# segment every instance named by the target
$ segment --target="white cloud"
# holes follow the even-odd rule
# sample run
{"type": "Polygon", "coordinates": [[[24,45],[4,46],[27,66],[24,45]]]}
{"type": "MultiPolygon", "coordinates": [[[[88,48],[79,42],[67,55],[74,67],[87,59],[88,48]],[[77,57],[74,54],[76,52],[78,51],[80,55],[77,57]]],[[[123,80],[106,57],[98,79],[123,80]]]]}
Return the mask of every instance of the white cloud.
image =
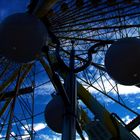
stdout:
{"type": "Polygon", "coordinates": [[[140,96],[137,96],[137,99],[140,99],[140,96]]]}
{"type": "Polygon", "coordinates": [[[22,136],[22,140],[28,140],[29,137],[30,139],[30,135],[27,134],[27,135],[22,136]]]}
{"type": "Polygon", "coordinates": [[[11,132],[11,135],[13,136],[17,135],[13,132],[11,132]]]}
{"type": "MultiPolygon", "coordinates": [[[[28,138],[30,137],[29,133],[27,132],[27,130],[31,131],[31,124],[28,124],[28,125],[24,125],[24,127],[23,126],[20,128],[25,131],[23,132],[24,135],[22,137],[23,140],[28,140],[28,138]],[[26,129],[28,129],[26,130],[26,129]],[[26,128],[26,129],[25,128],[26,128]]],[[[34,129],[36,132],[39,131],[43,129],[48,125],[44,124],[44,123],[36,123],[34,124],[34,129]]],[[[41,140],[45,140],[45,139],[42,138],[41,140]]],[[[46,140],[48,140],[47,138],[46,140]]]]}
{"type": "Polygon", "coordinates": [[[53,136],[52,140],[61,140],[61,138],[56,137],[58,136],[53,136]]]}
{"type": "MultiPolygon", "coordinates": [[[[126,124],[130,123],[134,118],[132,118],[128,115],[123,118],[122,119],[126,124]]],[[[140,136],[140,126],[136,127],[133,131],[139,138],[140,136]]]]}
{"type": "Polygon", "coordinates": [[[50,96],[50,93],[54,92],[54,88],[52,84],[51,83],[47,83],[47,84],[37,87],[35,91],[37,94],[38,95],[48,95],[49,94],[50,96]]]}
{"type": "Polygon", "coordinates": [[[43,140],[61,140],[61,137],[58,137],[58,135],[53,134],[55,135],[49,134],[51,135],[40,134],[38,137],[38,139],[43,140]]]}
{"type": "MultiPolygon", "coordinates": [[[[96,82],[92,83],[92,86],[88,86],[88,83],[85,87],[85,88],[88,87],[89,92],[93,93],[97,93],[101,91],[105,93],[111,92],[112,93],[116,94],[118,89],[120,95],[136,94],[140,93],[140,88],[135,86],[126,86],[114,83],[116,82],[112,80],[108,75],[104,73],[104,76],[100,77],[100,75],[98,72],[97,75],[98,76],[94,77],[96,78],[91,80],[96,82]],[[116,86],[117,84],[117,88],[116,86]]],[[[80,81],[84,86],[85,84],[84,82],[80,80],[80,81]]]]}
{"type": "MultiPolygon", "coordinates": [[[[42,140],[61,140],[61,135],[58,136],[57,134],[55,135],[56,134],[49,136],[50,135],[40,134],[38,138],[42,140]]],[[[77,133],[76,138],[76,140],[81,140],[81,139],[77,133]]],[[[84,133],[85,140],[88,140],[88,136],[84,133]]]]}
{"type": "Polygon", "coordinates": [[[140,110],[140,106],[138,106],[137,109],[140,110]]]}
{"type": "Polygon", "coordinates": [[[140,138],[140,126],[139,126],[137,127],[132,131],[140,138]]]}
{"type": "Polygon", "coordinates": [[[38,138],[42,140],[49,140],[49,136],[44,134],[40,134],[38,138]]]}
{"type": "MultiPolygon", "coordinates": [[[[86,132],[84,131],[83,130],[83,135],[85,139],[86,140],[88,140],[88,136],[86,132]]],[[[78,133],[76,133],[76,140],[81,140],[81,139],[78,133]]]]}
{"type": "MultiPolygon", "coordinates": [[[[110,103],[114,103],[115,102],[111,99],[105,96],[101,93],[99,93],[97,94],[99,95],[94,97],[101,103],[106,103],[103,105],[107,106],[105,105],[110,105],[110,103]]],[[[95,95],[95,94],[94,93],[94,95],[95,95]]]]}
{"type": "Polygon", "coordinates": [[[129,94],[139,94],[140,92],[140,88],[139,88],[135,86],[128,86],[118,85],[119,93],[122,94],[128,95],[129,94]]]}
{"type": "Polygon", "coordinates": [[[130,123],[134,118],[132,118],[128,115],[123,118],[122,119],[126,124],[130,123]]]}
{"type": "Polygon", "coordinates": [[[27,129],[28,130],[31,126],[31,124],[27,124],[29,125],[24,125],[24,128],[22,125],[21,129],[26,130],[27,129]]]}
{"type": "MultiPolygon", "coordinates": [[[[101,81],[99,80],[98,79],[98,84],[96,83],[93,84],[94,87],[96,87],[94,88],[93,87],[89,87],[88,89],[91,93],[95,93],[99,92],[99,91],[95,89],[95,88],[99,89],[100,90],[106,92],[110,92],[109,91],[112,93],[116,94],[117,92],[115,90],[111,90],[112,88],[111,83],[114,87],[115,85],[114,81],[110,79],[110,83],[105,79],[103,80],[105,91],[103,89],[103,85],[101,81]],[[102,90],[101,89],[102,86],[102,90]]],[[[139,88],[135,86],[126,86],[118,84],[117,83],[118,90],[120,95],[124,95],[135,94],[139,94],[140,92],[140,88],[139,88]]]]}
{"type": "MultiPolygon", "coordinates": [[[[83,137],[86,139],[84,140],[89,140],[88,137],[83,137]]],[[[76,140],[81,140],[81,138],[76,138],[76,140]]]]}
{"type": "MultiPolygon", "coordinates": [[[[47,125],[48,124],[42,123],[35,123],[34,126],[34,130],[37,131],[44,129],[47,125]]],[[[27,129],[30,130],[31,130],[31,124],[27,124],[29,125],[24,125],[24,128],[23,126],[20,128],[24,130],[24,134],[28,134],[26,130],[27,129]],[[26,128],[26,129],[25,129],[25,128],[26,128]]]]}
{"type": "Polygon", "coordinates": [[[44,123],[36,123],[38,124],[34,124],[34,130],[37,131],[44,129],[47,125],[44,123]]]}

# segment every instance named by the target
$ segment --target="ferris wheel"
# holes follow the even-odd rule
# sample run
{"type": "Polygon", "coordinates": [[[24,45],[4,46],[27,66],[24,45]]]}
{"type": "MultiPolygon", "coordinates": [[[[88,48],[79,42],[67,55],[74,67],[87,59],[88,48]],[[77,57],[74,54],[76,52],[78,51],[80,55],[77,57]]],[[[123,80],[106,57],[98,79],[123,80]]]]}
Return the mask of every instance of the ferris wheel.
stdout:
{"type": "Polygon", "coordinates": [[[96,1],[92,0],[31,0],[26,12],[13,14],[7,17],[1,22],[0,29],[0,119],[0,139],[37,139],[39,135],[35,126],[36,122],[44,120],[49,128],[56,133],[60,133],[63,140],[72,140],[76,139],[76,130],[80,139],[85,140],[85,136],[83,132],[85,131],[89,140],[111,140],[126,140],[128,139],[137,140],[140,138],[132,131],[140,125],[140,113],[137,109],[139,105],[135,106],[135,108],[131,108],[130,104],[124,100],[124,96],[121,95],[123,88],[129,88],[139,91],[140,83],[140,63],[139,59],[140,55],[140,0],[100,0],[96,1]],[[121,108],[123,115],[133,115],[133,119],[127,124],[121,119],[121,115],[118,108],[121,108]],[[112,102],[116,108],[110,109],[107,107],[108,101],[112,102]]]}

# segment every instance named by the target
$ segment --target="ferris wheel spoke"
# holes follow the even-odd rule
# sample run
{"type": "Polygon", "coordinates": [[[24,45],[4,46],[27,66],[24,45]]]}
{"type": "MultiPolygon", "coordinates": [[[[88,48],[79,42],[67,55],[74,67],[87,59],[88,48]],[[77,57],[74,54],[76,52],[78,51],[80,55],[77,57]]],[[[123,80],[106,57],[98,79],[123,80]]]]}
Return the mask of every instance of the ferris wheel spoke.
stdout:
{"type": "Polygon", "coordinates": [[[0,78],[1,80],[2,76],[5,76],[3,75],[7,72],[11,65],[11,63],[9,63],[6,65],[5,66],[4,70],[2,67],[2,72],[0,74],[0,78]]]}
{"type": "Polygon", "coordinates": [[[118,18],[119,19],[120,18],[129,17],[133,18],[134,15],[136,18],[136,14],[138,17],[140,14],[140,12],[133,12],[135,13],[131,12],[133,13],[123,14],[119,16],[117,15],[111,17],[107,17],[98,19],[94,20],[96,19],[88,21],[86,23],[86,21],[78,23],[74,22],[76,23],[69,25],[69,22],[67,26],[66,25],[64,26],[59,26],[59,29],[63,29],[66,28],[64,29],[71,27],[71,28],[74,27],[84,25],[89,24],[93,23],[91,24],[98,22],[103,22],[108,21],[108,22],[114,19],[116,20],[118,18]]]}
{"type": "Polygon", "coordinates": [[[21,68],[21,66],[18,72],[18,75],[15,89],[15,95],[12,101],[10,109],[10,113],[8,125],[6,135],[6,139],[9,139],[10,138],[10,134],[12,127],[12,122],[14,114],[14,110],[16,102],[17,95],[20,87],[20,78],[21,74],[20,76],[21,68]]]}
{"type": "MultiPolygon", "coordinates": [[[[111,8],[111,10],[109,9],[108,11],[102,12],[102,9],[105,9],[105,7],[101,9],[96,10],[98,11],[94,10],[96,11],[90,11],[90,15],[88,12],[89,12],[88,10],[85,16],[80,16],[78,12],[78,16],[80,17],[72,17],[70,18],[71,20],[68,19],[68,22],[66,19],[65,22],[60,23],[62,22],[60,20],[59,23],[57,26],[62,27],[64,26],[65,28],[67,24],[71,24],[69,25],[73,24],[73,20],[75,23],[82,22],[84,22],[85,19],[87,24],[89,20],[90,23],[90,19],[91,20],[95,18],[98,20],[100,20],[102,15],[104,16],[105,14],[105,17],[111,17],[109,18],[113,17],[111,15],[111,11],[113,16],[113,14],[117,16],[119,14],[116,14],[116,11],[121,10],[125,9],[123,8],[127,9],[128,8],[128,9],[126,12],[126,13],[133,10],[137,9],[137,7],[132,8],[132,6],[127,6],[127,7],[118,8],[118,7],[112,10],[111,8]],[[94,14],[92,15],[91,16],[91,12],[94,14]],[[130,7],[130,10],[129,8],[130,7]]],[[[108,5],[106,8],[108,9],[108,5]]]]}
{"type": "MultiPolygon", "coordinates": [[[[27,94],[27,92],[32,92],[32,87],[20,89],[20,88],[19,86],[17,91],[16,93],[13,91],[8,91],[6,88],[9,86],[10,82],[15,82],[17,75],[19,75],[19,74],[20,73],[20,77],[21,76],[23,77],[21,79],[21,77],[19,78],[18,83],[20,85],[22,84],[25,78],[31,69],[31,65],[27,66],[23,66],[21,69],[20,67],[20,72],[19,72],[19,69],[15,70],[11,75],[11,78],[6,81],[4,85],[4,87],[2,84],[1,89],[2,90],[6,89],[7,90],[7,94],[6,91],[4,94],[2,91],[1,96],[1,101],[4,102],[0,104],[3,106],[3,110],[1,110],[1,120],[4,116],[5,119],[2,126],[1,127],[1,131],[3,131],[3,128],[6,128],[6,125],[5,124],[8,120],[9,119],[9,123],[7,124],[7,133],[6,137],[7,139],[12,136],[13,137],[15,138],[14,134],[11,133],[12,128],[11,127],[13,123],[14,118],[12,114],[16,113],[15,110],[15,108],[19,99],[19,97],[17,97],[25,94],[27,94]],[[18,95],[16,95],[16,94],[18,91],[18,95]],[[6,113],[7,113],[7,117],[6,117],[6,113]],[[11,106],[11,107],[8,106],[12,105],[11,106]],[[9,115],[9,118],[7,118],[8,117],[9,115]]],[[[13,86],[14,88],[14,85],[13,86]]]]}
{"type": "Polygon", "coordinates": [[[13,119],[16,126],[17,130],[18,133],[17,132],[16,137],[19,137],[22,139],[22,137],[18,123],[16,121],[15,116],[14,119],[13,119]],[[18,136],[17,134],[18,134],[20,135],[18,136]]]}
{"type": "Polygon", "coordinates": [[[88,81],[81,79],[79,76],[78,79],[79,79],[90,86],[91,87],[92,87],[104,95],[109,98],[116,103],[125,108],[134,114],[138,116],[139,116],[139,113],[136,112],[127,106],[115,99],[109,95],[105,93],[99,89],[94,86],[89,84],[89,83],[86,82],[88,81]]]}
{"type": "MultiPolygon", "coordinates": [[[[88,12],[93,10],[94,12],[95,10],[94,11],[93,8],[90,4],[90,2],[88,5],[79,10],[80,9],[77,10],[76,8],[72,10],[69,10],[71,11],[67,13],[69,14],[67,14],[61,18],[61,17],[56,18],[58,19],[51,19],[52,23],[54,23],[54,25],[55,25],[54,21],[55,23],[55,20],[60,20],[60,24],[62,20],[63,21],[65,22],[68,21],[69,18],[71,20],[78,17],[87,15],[87,11],[88,12]],[[63,20],[66,19],[65,21],[63,20]]],[[[90,13],[91,15],[91,12],[90,13]]]]}
{"type": "Polygon", "coordinates": [[[88,27],[86,28],[78,29],[64,30],[60,31],[62,30],[58,31],[54,32],[56,31],[53,32],[57,33],[57,32],[61,33],[66,32],[64,33],[71,32],[75,32],[88,31],[92,31],[106,29],[112,29],[117,30],[115,29],[120,29],[120,30],[129,28],[130,29],[136,27],[134,28],[139,28],[140,26],[140,24],[133,25],[129,25],[128,23],[128,25],[114,26],[109,26],[97,27],[93,28],[95,27],[91,28],[93,27],[89,28],[88,27]]]}
{"type": "MultiPolygon", "coordinates": [[[[85,9],[83,6],[82,10],[76,12],[72,11],[73,13],[73,15],[71,15],[69,14],[70,12],[68,14],[67,16],[66,14],[66,18],[64,15],[62,20],[63,22],[63,23],[67,21],[71,21],[69,20],[74,19],[75,22],[76,20],[78,17],[78,16],[82,18],[81,19],[83,18],[84,19],[82,20],[87,19],[91,17],[94,18],[92,17],[96,16],[96,14],[100,15],[102,14],[106,14],[106,12],[101,12],[105,10],[103,9],[108,9],[108,7],[112,8],[113,7],[117,7],[117,5],[122,4],[122,5],[126,2],[122,1],[121,2],[117,2],[113,5],[112,6],[110,5],[111,6],[106,5],[108,6],[104,5],[107,3],[105,2],[103,2],[97,6],[96,7],[94,10],[93,7],[89,2],[89,4],[85,9]],[[86,15],[93,15],[89,17],[83,17],[86,15]],[[100,12],[100,14],[97,13],[100,12]]],[[[128,7],[132,7],[132,5],[127,5],[126,9],[128,7]]],[[[59,18],[60,23],[61,22],[61,18],[59,18]]],[[[108,13],[111,12],[110,13],[112,12],[111,11],[108,11],[108,13]]],[[[114,8],[114,11],[112,11],[113,13],[115,10],[114,8]]],[[[121,9],[120,6],[119,8],[121,9]]],[[[56,20],[58,20],[57,18],[56,20]]],[[[55,24],[54,22],[53,24],[55,24]]]]}
{"type": "MultiPolygon", "coordinates": [[[[84,12],[85,8],[89,7],[90,2],[89,4],[89,2],[85,2],[83,8],[81,9],[77,9],[75,6],[75,2],[74,1],[71,1],[66,3],[68,6],[68,12],[66,11],[67,12],[63,12],[60,10],[55,10],[55,13],[57,13],[57,16],[51,17],[50,17],[52,21],[59,20],[57,19],[62,20],[63,20],[63,19],[73,15],[73,13],[77,13],[78,12],[79,14],[80,11],[84,12]],[[69,10],[70,8],[70,12],[69,10]]],[[[57,6],[60,7],[60,5],[57,6]]],[[[55,9],[57,9],[56,7],[55,9]]]]}
{"type": "Polygon", "coordinates": [[[74,40],[80,40],[85,41],[98,42],[112,42],[114,40],[104,40],[96,39],[84,38],[70,37],[62,36],[58,36],[59,39],[63,39],[74,40]]]}

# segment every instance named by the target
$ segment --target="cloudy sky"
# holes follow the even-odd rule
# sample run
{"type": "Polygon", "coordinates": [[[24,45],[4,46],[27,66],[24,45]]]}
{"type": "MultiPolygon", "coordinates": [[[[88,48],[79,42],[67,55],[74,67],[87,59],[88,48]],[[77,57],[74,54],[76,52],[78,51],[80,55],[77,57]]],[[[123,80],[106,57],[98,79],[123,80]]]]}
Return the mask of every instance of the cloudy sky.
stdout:
{"type": "MultiPolygon", "coordinates": [[[[126,111],[124,108],[119,105],[118,105],[108,98],[101,94],[97,93],[97,92],[94,88],[90,87],[89,90],[92,93],[94,93],[94,95],[110,112],[114,112],[118,114],[122,119],[125,123],[129,123],[135,116],[131,113],[126,111]]],[[[19,12],[23,12],[27,10],[26,8],[29,2],[29,0],[0,0],[0,22],[7,16],[13,13],[19,12]]],[[[118,86],[122,99],[123,97],[124,102],[126,102],[130,108],[135,110],[136,112],[140,113],[140,89],[136,87],[130,87],[119,85],[119,88],[118,86]]],[[[36,139],[39,140],[59,140],[61,139],[61,135],[56,133],[49,129],[44,120],[44,115],[42,114],[35,118],[34,129],[37,133],[36,139]]],[[[36,88],[36,93],[40,92],[39,93],[35,98],[36,100],[35,109],[36,107],[36,112],[43,112],[46,105],[49,101],[51,98],[49,94],[50,93],[53,91],[53,88],[51,84],[50,85],[48,84],[50,86],[45,87],[42,86],[37,89],[36,88]]],[[[134,131],[140,138],[140,126],[138,126],[134,131]]],[[[25,135],[26,134],[27,134],[27,132],[25,128],[29,126],[24,125],[26,126],[21,128],[25,135]]],[[[115,95],[112,91],[112,97],[117,95],[115,95]]],[[[29,136],[27,136],[26,135],[22,137],[25,138],[29,136]]],[[[5,134],[0,134],[0,137],[3,137],[1,136],[5,134]]],[[[80,137],[79,139],[77,135],[77,140],[80,140],[80,137]]],[[[15,132],[12,132],[13,135],[15,135],[15,132]]],[[[42,77],[42,75],[38,75],[41,77],[42,77]]],[[[96,88],[98,86],[97,84],[96,88]]]]}

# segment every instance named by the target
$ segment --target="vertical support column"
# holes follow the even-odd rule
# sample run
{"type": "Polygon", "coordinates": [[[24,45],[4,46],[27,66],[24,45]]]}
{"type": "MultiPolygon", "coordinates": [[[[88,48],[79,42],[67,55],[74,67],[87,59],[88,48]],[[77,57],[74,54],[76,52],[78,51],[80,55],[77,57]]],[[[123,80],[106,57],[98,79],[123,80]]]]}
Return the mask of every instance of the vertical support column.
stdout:
{"type": "Polygon", "coordinates": [[[35,104],[34,100],[34,96],[35,90],[34,92],[35,86],[35,72],[36,66],[35,68],[35,64],[34,62],[34,66],[33,79],[32,85],[33,89],[33,93],[31,94],[32,100],[32,115],[31,116],[32,120],[31,133],[31,140],[34,140],[34,104],[35,104]]]}
{"type": "Polygon", "coordinates": [[[62,136],[62,140],[75,140],[76,138],[76,123],[77,107],[77,92],[76,88],[77,88],[76,84],[76,80],[74,72],[74,53],[75,53],[74,49],[72,49],[70,57],[70,69],[71,69],[65,80],[65,88],[68,95],[70,101],[70,105],[66,106],[65,110],[64,119],[63,132],[62,136]]]}

